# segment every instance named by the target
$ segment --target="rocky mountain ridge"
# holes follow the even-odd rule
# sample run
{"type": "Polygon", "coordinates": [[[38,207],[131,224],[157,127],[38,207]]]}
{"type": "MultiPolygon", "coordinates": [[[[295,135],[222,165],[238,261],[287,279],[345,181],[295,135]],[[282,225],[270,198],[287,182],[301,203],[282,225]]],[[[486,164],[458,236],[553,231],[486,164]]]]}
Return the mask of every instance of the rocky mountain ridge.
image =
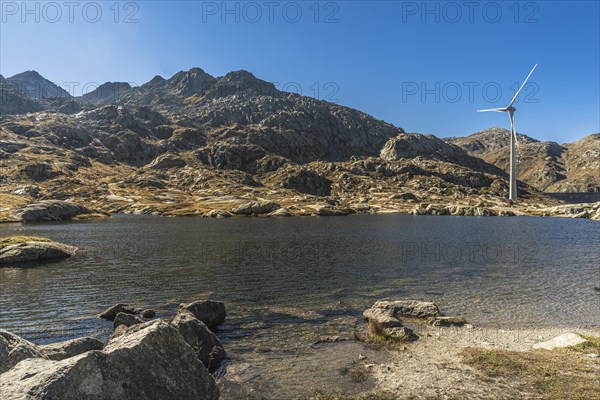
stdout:
{"type": "MultiPolygon", "coordinates": [[[[27,110],[28,103],[3,110],[16,110],[0,118],[0,196],[8,206],[0,209],[0,219],[13,208],[36,199],[70,199],[106,212],[120,212],[223,216],[250,202],[271,201],[276,207],[257,207],[282,214],[319,215],[359,212],[422,212],[430,205],[456,203],[481,207],[488,205],[503,213],[512,208],[505,199],[507,191],[506,172],[483,160],[460,142],[444,141],[433,136],[410,133],[353,109],[282,91],[246,71],[237,71],[215,78],[197,67],[165,79],[158,76],[138,88],[122,83],[106,83],[82,98],[44,98],[35,101],[42,109],[27,110]]],[[[555,204],[526,183],[519,183],[522,202],[533,201],[546,206],[555,204]]],[[[14,91],[19,100],[30,99],[14,91]]]]}
{"type": "MultiPolygon", "coordinates": [[[[572,143],[560,144],[550,141],[540,141],[518,133],[517,158],[517,178],[542,191],[551,192],[600,192],[600,134],[592,134],[572,143]]],[[[505,171],[509,170],[510,138],[510,131],[499,128],[492,128],[464,137],[446,138],[446,142],[460,146],[471,155],[497,166],[505,171]]]]}

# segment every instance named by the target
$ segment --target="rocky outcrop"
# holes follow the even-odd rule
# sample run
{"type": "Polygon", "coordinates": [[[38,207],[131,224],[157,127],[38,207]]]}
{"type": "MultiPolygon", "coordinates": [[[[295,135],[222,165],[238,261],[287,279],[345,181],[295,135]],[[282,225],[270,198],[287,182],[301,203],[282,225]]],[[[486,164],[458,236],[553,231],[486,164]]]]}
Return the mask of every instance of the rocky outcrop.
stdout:
{"type": "Polygon", "coordinates": [[[280,177],[279,185],[284,188],[294,190],[298,192],[318,196],[329,196],[331,193],[331,187],[332,183],[324,174],[307,167],[297,168],[289,167],[280,169],[276,174],[280,177]]]}
{"type": "Polygon", "coordinates": [[[177,329],[184,339],[194,350],[199,360],[211,371],[217,370],[226,355],[224,348],[217,336],[201,321],[188,311],[183,311],[178,313],[171,323],[177,329]]]}
{"type": "MultiPolygon", "coordinates": [[[[42,351],[35,345],[29,341],[25,340],[14,334],[0,328],[0,376],[21,361],[30,358],[46,358],[42,351]]],[[[0,394],[3,394],[2,390],[0,390],[0,394]]]]}
{"type": "Polygon", "coordinates": [[[383,316],[390,316],[396,318],[406,317],[419,318],[430,318],[440,316],[442,315],[437,305],[432,302],[408,299],[402,299],[404,300],[388,301],[377,301],[370,310],[365,311],[364,317],[368,319],[370,315],[383,316]]]}
{"type": "Polygon", "coordinates": [[[185,304],[180,304],[180,311],[186,311],[192,314],[196,318],[204,323],[213,331],[225,321],[226,315],[225,304],[219,301],[205,300],[200,300],[185,304]]]}
{"type": "Polygon", "coordinates": [[[134,325],[143,323],[144,319],[136,315],[128,313],[120,312],[115,316],[113,324],[113,328],[115,329],[121,326],[129,327],[134,325]]]}
{"type": "Polygon", "coordinates": [[[199,399],[214,400],[219,399],[219,391],[213,378],[188,344],[174,327],[163,321],[156,321],[140,329],[111,340],[102,351],[92,351],[60,361],[41,359],[28,359],[21,362],[0,376],[0,392],[5,399],[34,398],[40,400],[60,399],[65,400],[110,400],[114,399],[125,400],[199,399]]]}
{"type": "Polygon", "coordinates": [[[217,169],[232,169],[250,172],[255,172],[257,169],[257,161],[263,158],[266,154],[265,150],[256,145],[248,143],[242,143],[238,141],[226,141],[209,145],[200,149],[196,152],[196,156],[205,163],[217,169]]]}
{"type": "Polygon", "coordinates": [[[229,218],[233,215],[229,212],[224,210],[218,210],[214,209],[216,210],[211,210],[205,213],[203,217],[212,218],[229,218]]]}
{"type": "Polygon", "coordinates": [[[423,157],[455,162],[466,156],[465,152],[457,146],[450,145],[432,135],[425,135],[414,133],[401,133],[389,140],[381,150],[380,156],[383,160],[392,161],[409,158],[423,157]]]}
{"type": "Polygon", "coordinates": [[[36,182],[51,179],[61,174],[57,171],[50,164],[46,163],[36,163],[27,165],[22,171],[24,174],[36,182]]]}
{"type": "Polygon", "coordinates": [[[21,243],[0,247],[0,266],[5,265],[12,265],[24,263],[44,262],[56,260],[73,256],[78,248],[54,242],[40,241],[27,241],[21,243]]]}
{"type": "Polygon", "coordinates": [[[281,207],[279,205],[273,202],[269,201],[258,201],[256,202],[249,202],[241,205],[233,209],[231,213],[238,215],[243,215],[247,216],[252,215],[261,215],[270,213],[281,207]]]}
{"type": "Polygon", "coordinates": [[[49,359],[58,361],[79,355],[92,350],[103,350],[104,344],[97,339],[89,337],[84,337],[62,342],[39,346],[39,349],[42,354],[49,359]]]}
{"type": "Polygon", "coordinates": [[[187,164],[186,161],[182,158],[176,155],[172,154],[165,154],[158,157],[151,162],[148,166],[149,168],[156,169],[184,168],[187,164]]]}
{"type": "Polygon", "coordinates": [[[17,211],[16,215],[24,222],[59,221],[66,221],[83,214],[90,214],[95,212],[87,207],[67,201],[55,200],[42,200],[30,204],[17,211]]]}

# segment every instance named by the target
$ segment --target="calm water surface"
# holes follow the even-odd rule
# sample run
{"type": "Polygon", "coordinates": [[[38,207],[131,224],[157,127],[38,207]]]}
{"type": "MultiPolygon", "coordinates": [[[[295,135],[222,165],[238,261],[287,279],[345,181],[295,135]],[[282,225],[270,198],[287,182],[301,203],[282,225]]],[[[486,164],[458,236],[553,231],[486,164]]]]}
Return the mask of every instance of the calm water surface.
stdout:
{"type": "Polygon", "coordinates": [[[226,301],[229,319],[219,334],[233,358],[262,349],[269,354],[289,350],[298,337],[317,337],[323,334],[343,334],[363,310],[379,298],[409,297],[435,300],[445,313],[463,315],[475,324],[510,327],[541,326],[599,327],[599,294],[592,289],[600,284],[600,224],[594,221],[551,218],[438,217],[394,215],[317,218],[241,218],[221,220],[118,215],[103,221],[23,225],[0,225],[0,236],[39,235],[79,247],[77,257],[34,268],[0,268],[0,326],[41,344],[87,335],[107,338],[112,324],[94,317],[99,311],[117,302],[128,302],[158,309],[160,315],[170,315],[179,303],[207,297],[226,301]]]}

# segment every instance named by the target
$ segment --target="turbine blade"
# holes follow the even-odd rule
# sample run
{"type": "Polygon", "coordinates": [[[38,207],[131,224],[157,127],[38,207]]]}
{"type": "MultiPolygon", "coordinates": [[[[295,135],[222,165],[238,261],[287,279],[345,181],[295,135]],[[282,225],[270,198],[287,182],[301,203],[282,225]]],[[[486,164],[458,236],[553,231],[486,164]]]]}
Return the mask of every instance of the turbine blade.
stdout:
{"type": "Polygon", "coordinates": [[[531,75],[536,68],[538,64],[535,64],[531,71],[530,72],[527,76],[525,80],[514,96],[512,100],[508,106],[507,107],[507,108],[512,106],[516,100],[521,91],[524,87],[528,80],[531,75]]]}
{"type": "Polygon", "coordinates": [[[493,109],[489,109],[475,110],[478,112],[504,112],[509,111],[505,108],[491,108],[493,109]]]}

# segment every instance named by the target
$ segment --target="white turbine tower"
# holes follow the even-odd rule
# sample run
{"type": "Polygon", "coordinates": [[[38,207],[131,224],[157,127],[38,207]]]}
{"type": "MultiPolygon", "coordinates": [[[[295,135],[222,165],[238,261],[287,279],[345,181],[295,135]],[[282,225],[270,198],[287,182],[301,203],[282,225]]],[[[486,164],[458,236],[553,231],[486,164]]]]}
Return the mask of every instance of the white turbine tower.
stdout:
{"type": "Polygon", "coordinates": [[[504,108],[498,108],[478,110],[476,112],[508,112],[511,125],[511,134],[510,143],[511,147],[510,152],[510,175],[509,198],[512,202],[517,199],[516,165],[516,144],[517,138],[514,123],[514,113],[516,109],[513,105],[521,91],[527,82],[529,78],[538,65],[536,64],[532,69],[508,106],[504,108]]]}

